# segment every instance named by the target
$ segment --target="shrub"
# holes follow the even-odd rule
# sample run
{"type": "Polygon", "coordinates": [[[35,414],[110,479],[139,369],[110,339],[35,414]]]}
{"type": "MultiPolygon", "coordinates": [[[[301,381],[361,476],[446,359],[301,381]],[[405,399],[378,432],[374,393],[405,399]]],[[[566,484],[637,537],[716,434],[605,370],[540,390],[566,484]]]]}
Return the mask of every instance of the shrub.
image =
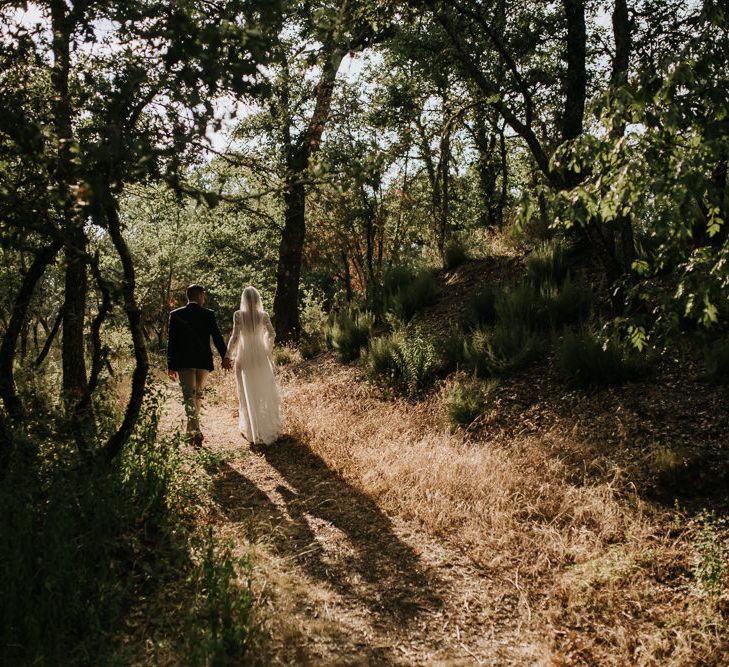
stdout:
{"type": "Polygon", "coordinates": [[[287,365],[295,361],[300,360],[297,349],[287,346],[283,346],[275,345],[272,351],[272,357],[275,365],[280,366],[287,365]]]}
{"type": "Polygon", "coordinates": [[[387,305],[386,309],[402,322],[407,323],[419,312],[427,306],[431,305],[436,300],[438,293],[438,286],[436,277],[433,271],[426,269],[411,275],[410,280],[399,284],[393,291],[388,293],[386,299],[387,305]]]}
{"type": "Polygon", "coordinates": [[[698,517],[702,524],[700,532],[696,541],[696,552],[692,568],[692,572],[701,592],[705,595],[718,599],[729,585],[729,548],[722,535],[726,530],[728,522],[725,517],[718,517],[704,510],[698,517]]]}
{"type": "Polygon", "coordinates": [[[388,385],[393,386],[397,383],[398,373],[398,367],[396,361],[397,349],[398,345],[397,338],[397,334],[392,334],[388,336],[381,336],[370,340],[369,342],[366,360],[366,367],[368,376],[372,379],[380,379],[385,381],[388,385]]]}
{"type": "Polygon", "coordinates": [[[565,261],[564,245],[559,241],[544,242],[532,251],[526,259],[526,271],[527,281],[537,289],[545,285],[560,287],[567,276],[567,267],[565,261]]]}
{"type": "Polygon", "coordinates": [[[419,331],[412,335],[404,335],[396,347],[395,362],[398,368],[398,373],[402,379],[404,391],[411,398],[415,398],[432,386],[436,378],[438,367],[438,358],[433,344],[424,338],[419,331]]]}
{"type": "Polygon", "coordinates": [[[507,326],[500,323],[492,329],[474,331],[464,347],[463,368],[480,377],[494,377],[505,376],[535,360],[542,355],[546,347],[543,337],[526,326],[517,324],[507,326]]]}
{"type": "Polygon", "coordinates": [[[580,387],[616,385],[635,379],[645,371],[645,365],[633,357],[629,357],[619,345],[613,341],[601,342],[588,333],[566,335],[558,348],[557,357],[558,365],[570,384],[580,387]]]}
{"type": "Polygon", "coordinates": [[[367,359],[367,370],[370,377],[382,381],[389,386],[404,393],[411,398],[415,398],[431,387],[436,379],[439,366],[439,359],[433,344],[424,338],[419,330],[413,333],[400,331],[370,341],[367,359]]]}
{"type": "Polygon", "coordinates": [[[485,384],[473,380],[466,383],[457,383],[451,386],[444,400],[444,406],[449,419],[453,425],[464,426],[469,426],[477,417],[483,413],[485,405],[496,389],[496,381],[485,384]]]}
{"type": "Polygon", "coordinates": [[[453,372],[463,366],[464,362],[466,348],[468,339],[461,329],[453,328],[440,341],[438,349],[441,371],[445,373],[453,372]]]}
{"type": "Polygon", "coordinates": [[[303,292],[301,315],[301,340],[298,348],[304,358],[311,358],[323,350],[326,342],[327,315],[324,311],[323,300],[317,297],[311,288],[303,292]]]}
{"type": "Polygon", "coordinates": [[[186,660],[191,665],[220,665],[236,663],[243,657],[252,655],[259,638],[259,627],[254,618],[254,598],[252,594],[252,565],[249,557],[235,558],[233,554],[233,544],[217,544],[210,528],[206,539],[201,546],[202,555],[190,578],[192,589],[191,603],[187,609],[186,646],[186,660]],[[244,586],[240,588],[236,582],[237,578],[243,578],[244,586]]]}
{"type": "Polygon", "coordinates": [[[729,338],[715,342],[704,350],[704,362],[706,370],[706,377],[711,382],[724,384],[729,383],[729,338]]]}
{"type": "Polygon", "coordinates": [[[374,322],[374,316],[369,311],[361,311],[355,308],[348,308],[332,315],[326,331],[326,339],[330,346],[336,353],[340,361],[349,362],[359,358],[361,350],[367,343],[371,335],[374,322]]]}
{"type": "Polygon", "coordinates": [[[497,294],[494,305],[496,318],[496,322],[501,326],[508,328],[526,327],[531,330],[538,329],[548,329],[550,325],[548,299],[543,296],[540,290],[536,289],[531,284],[518,284],[497,294]]]}
{"type": "MultiPolygon", "coordinates": [[[[200,467],[184,460],[179,436],[157,439],[160,401],[149,395],[134,434],[113,466],[80,465],[75,446],[45,423],[39,436],[10,432],[18,456],[13,456],[0,483],[0,529],[5,537],[0,543],[0,664],[127,664],[127,650],[115,642],[128,632],[124,620],[138,616],[140,604],[148,614],[150,603],[168,604],[169,589],[190,595],[194,606],[198,592],[189,590],[187,580],[199,570],[189,553],[196,538],[193,509],[205,503],[205,484],[195,472],[200,467]],[[26,453],[33,449],[32,466],[26,453]]],[[[250,596],[250,588],[234,586],[237,576],[217,550],[204,564],[209,576],[228,587],[216,598],[221,607],[235,605],[239,596],[250,596]]],[[[195,617],[185,627],[172,609],[163,627],[149,629],[150,635],[185,649],[187,632],[197,632],[208,620],[195,617]]],[[[237,630],[253,637],[250,616],[238,615],[237,630]]],[[[229,646],[228,654],[238,659],[245,658],[245,646],[229,646]]]]}
{"type": "Polygon", "coordinates": [[[508,375],[514,371],[527,365],[541,357],[544,353],[548,342],[543,333],[536,332],[526,325],[518,325],[506,326],[499,323],[493,330],[489,339],[489,361],[491,375],[496,376],[508,375]]]}
{"type": "Polygon", "coordinates": [[[548,292],[545,296],[551,325],[556,328],[584,321],[589,315],[592,307],[593,295],[591,288],[583,282],[573,281],[568,275],[560,289],[546,287],[542,288],[543,293],[548,292]]]}
{"type": "Polygon", "coordinates": [[[485,286],[472,294],[466,302],[465,316],[464,321],[466,328],[475,329],[489,325],[493,325],[496,321],[496,309],[495,307],[498,290],[492,286],[485,286]]]}
{"type": "Polygon", "coordinates": [[[444,256],[444,263],[445,269],[450,270],[454,269],[468,261],[469,257],[466,247],[462,240],[456,239],[452,239],[445,245],[444,256]]]}

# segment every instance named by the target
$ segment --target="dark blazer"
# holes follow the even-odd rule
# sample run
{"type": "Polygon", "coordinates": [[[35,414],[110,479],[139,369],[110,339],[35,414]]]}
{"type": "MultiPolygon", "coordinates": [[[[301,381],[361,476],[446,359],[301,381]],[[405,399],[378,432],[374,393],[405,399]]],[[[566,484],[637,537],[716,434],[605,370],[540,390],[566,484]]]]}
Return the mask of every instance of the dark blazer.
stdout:
{"type": "Polygon", "coordinates": [[[192,368],[214,370],[213,359],[210,343],[211,337],[222,359],[226,353],[226,347],[213,311],[203,307],[192,301],[185,306],[174,310],[170,314],[167,358],[169,370],[177,371],[182,368],[192,368]]]}

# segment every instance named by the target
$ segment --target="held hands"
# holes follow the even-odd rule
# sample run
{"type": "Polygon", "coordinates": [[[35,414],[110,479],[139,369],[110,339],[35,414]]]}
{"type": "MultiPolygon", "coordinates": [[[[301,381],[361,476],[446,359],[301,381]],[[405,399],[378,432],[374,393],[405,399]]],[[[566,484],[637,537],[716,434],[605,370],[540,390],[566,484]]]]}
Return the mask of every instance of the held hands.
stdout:
{"type": "Polygon", "coordinates": [[[177,372],[173,370],[168,370],[168,376],[174,381],[178,380],[177,379],[177,372]]]}
{"type": "Polygon", "coordinates": [[[233,365],[232,360],[228,357],[224,357],[222,363],[222,367],[227,371],[232,369],[233,365]]]}

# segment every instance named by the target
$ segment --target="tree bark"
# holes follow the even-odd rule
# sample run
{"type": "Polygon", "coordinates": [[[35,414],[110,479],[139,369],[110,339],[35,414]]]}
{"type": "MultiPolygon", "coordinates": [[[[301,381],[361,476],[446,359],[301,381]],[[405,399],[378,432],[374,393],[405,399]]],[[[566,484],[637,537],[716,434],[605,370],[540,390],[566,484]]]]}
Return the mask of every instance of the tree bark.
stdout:
{"type": "MultiPolygon", "coordinates": [[[[565,93],[561,129],[561,138],[563,142],[570,141],[582,135],[587,84],[586,65],[586,33],[584,0],[563,0],[563,4],[567,23],[566,56],[567,67],[564,84],[565,93]]],[[[568,169],[564,176],[565,186],[569,189],[580,183],[583,178],[582,174],[568,169]]]]}
{"type": "Polygon", "coordinates": [[[36,369],[40,368],[48,354],[55,338],[60,328],[63,318],[64,305],[62,305],[56,317],[52,327],[48,333],[43,347],[36,359],[34,364],[36,369]]]}
{"type": "Polygon", "coordinates": [[[109,233],[122,265],[124,279],[121,292],[132,339],[135,359],[135,368],[132,375],[132,387],[122,423],[104,446],[104,455],[107,461],[111,461],[118,456],[132,432],[142,408],[144,393],[149,367],[149,361],[143,331],[141,311],[136,302],[135,291],[135,271],[130,251],[122,234],[116,201],[106,192],[104,208],[109,233]]]}
{"type": "Polygon", "coordinates": [[[85,394],[87,385],[84,340],[84,330],[87,287],[87,271],[85,255],[87,243],[83,222],[75,209],[75,203],[71,188],[75,181],[75,171],[72,157],[73,139],[69,79],[71,62],[70,45],[73,20],[64,2],[56,1],[51,3],[51,16],[53,32],[53,49],[54,61],[51,77],[54,90],[54,127],[58,144],[58,151],[54,175],[57,199],[61,206],[66,233],[65,262],[65,306],[63,320],[63,342],[62,346],[63,392],[67,411],[72,420],[77,421],[81,416],[78,412],[79,403],[85,394]]]}
{"type": "Polygon", "coordinates": [[[55,259],[60,249],[60,242],[54,242],[38,253],[23,278],[20,289],[15,300],[11,316],[0,347],[0,394],[7,412],[12,419],[22,419],[24,415],[23,407],[16,391],[14,379],[14,362],[18,338],[26,320],[28,310],[36,285],[42,277],[46,269],[55,259]]]}
{"type": "Polygon", "coordinates": [[[296,145],[289,145],[289,153],[287,161],[286,191],[284,195],[284,226],[279,248],[279,260],[277,268],[277,283],[273,309],[277,338],[281,342],[296,341],[301,333],[298,309],[300,276],[306,228],[306,217],[305,206],[306,194],[304,179],[310,158],[319,149],[323,132],[330,113],[332,97],[339,67],[346,51],[329,45],[325,50],[321,74],[315,89],[315,107],[306,129],[296,145]]]}
{"type": "MultiPolygon", "coordinates": [[[[627,84],[632,43],[632,28],[627,4],[627,0],[616,0],[612,16],[612,23],[615,46],[615,56],[612,64],[611,87],[615,90],[627,84]]],[[[622,263],[625,269],[630,269],[636,256],[632,221],[630,215],[620,215],[615,222],[615,229],[618,239],[622,263]]],[[[612,132],[615,139],[622,137],[625,131],[625,121],[621,121],[614,124],[612,132]]]]}

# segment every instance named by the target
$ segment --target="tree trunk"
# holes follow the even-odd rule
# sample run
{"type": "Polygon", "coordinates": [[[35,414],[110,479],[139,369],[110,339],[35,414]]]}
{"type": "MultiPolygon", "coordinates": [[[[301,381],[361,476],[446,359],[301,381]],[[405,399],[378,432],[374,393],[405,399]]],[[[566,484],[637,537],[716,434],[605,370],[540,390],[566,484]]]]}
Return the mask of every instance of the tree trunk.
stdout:
{"type": "Polygon", "coordinates": [[[70,414],[75,417],[78,404],[86,392],[87,382],[85,351],[85,316],[87,289],[87,265],[82,253],[86,251],[86,240],[81,230],[81,234],[74,234],[77,243],[82,245],[70,245],[65,248],[65,258],[66,264],[64,289],[65,297],[64,302],[62,348],[63,387],[65,403],[70,414]]]}
{"type": "Polygon", "coordinates": [[[284,194],[285,223],[279,248],[279,260],[277,270],[277,284],[273,307],[277,337],[280,342],[296,341],[300,333],[300,325],[298,312],[300,275],[306,227],[305,216],[305,187],[300,181],[292,181],[284,194]]]}
{"type": "Polygon", "coordinates": [[[47,337],[43,347],[35,361],[35,368],[39,369],[49,352],[53,342],[60,328],[63,317],[64,305],[62,305],[56,317],[53,325],[47,335],[47,337]]]}
{"type": "Polygon", "coordinates": [[[73,140],[69,83],[71,34],[73,27],[66,4],[62,2],[52,2],[51,7],[54,63],[51,77],[54,90],[54,125],[58,146],[54,177],[57,198],[61,205],[66,236],[65,259],[65,306],[63,324],[62,360],[63,378],[63,395],[67,411],[72,420],[77,422],[80,417],[78,407],[86,391],[87,380],[84,347],[84,328],[87,287],[87,271],[85,255],[87,244],[83,222],[75,209],[75,203],[71,188],[75,181],[75,172],[72,158],[73,140]]]}
{"type": "Polygon", "coordinates": [[[501,127],[499,131],[500,162],[501,170],[501,188],[497,211],[497,220],[499,228],[503,228],[504,222],[504,211],[507,201],[509,176],[508,167],[508,157],[506,145],[505,127],[501,127]]]}
{"type": "Polygon", "coordinates": [[[439,216],[438,239],[438,249],[443,266],[445,267],[445,250],[448,239],[449,231],[449,216],[450,174],[449,170],[450,158],[450,123],[446,123],[442,133],[440,144],[440,159],[438,164],[440,175],[441,192],[439,216]]]}
{"type": "Polygon", "coordinates": [[[325,50],[325,56],[319,81],[315,88],[316,104],[306,130],[296,146],[289,146],[287,186],[284,196],[284,225],[279,250],[279,260],[277,270],[277,284],[273,310],[277,339],[282,342],[297,341],[300,333],[300,325],[298,309],[301,266],[306,230],[305,207],[306,194],[304,180],[311,156],[319,149],[322,134],[329,116],[337,72],[346,51],[329,45],[325,50]]]}
{"type": "MultiPolygon", "coordinates": [[[[630,57],[632,46],[632,30],[628,8],[626,0],[615,0],[612,21],[615,49],[615,56],[612,64],[611,87],[615,90],[627,84],[628,78],[630,57]]],[[[630,215],[620,215],[615,222],[615,229],[618,239],[622,264],[625,269],[629,270],[636,256],[632,221],[630,215]]],[[[622,137],[625,130],[625,121],[621,121],[614,124],[612,132],[614,138],[622,137]]]]}
{"type": "Polygon", "coordinates": [[[121,231],[116,202],[106,193],[104,207],[110,237],[120,259],[123,271],[124,281],[122,285],[122,296],[132,340],[135,359],[135,368],[132,375],[132,387],[122,423],[117,431],[113,434],[104,447],[105,458],[109,461],[113,460],[121,451],[132,432],[142,408],[144,393],[149,367],[149,361],[143,331],[141,311],[136,302],[135,291],[135,271],[130,251],[121,231]]]}
{"type": "Polygon", "coordinates": [[[20,289],[15,300],[11,316],[0,347],[0,397],[9,416],[14,419],[21,419],[24,415],[22,404],[17,394],[14,381],[14,364],[17,342],[27,316],[28,309],[36,286],[47,268],[54,260],[60,249],[60,243],[54,242],[37,254],[23,278],[20,289]]]}
{"type": "MultiPolygon", "coordinates": [[[[563,142],[570,141],[582,135],[587,82],[586,67],[586,33],[584,0],[563,0],[563,4],[567,22],[566,60],[567,66],[564,83],[565,93],[561,129],[561,138],[563,142]]],[[[564,176],[566,187],[570,189],[580,182],[584,176],[569,169],[564,176]]]]}

